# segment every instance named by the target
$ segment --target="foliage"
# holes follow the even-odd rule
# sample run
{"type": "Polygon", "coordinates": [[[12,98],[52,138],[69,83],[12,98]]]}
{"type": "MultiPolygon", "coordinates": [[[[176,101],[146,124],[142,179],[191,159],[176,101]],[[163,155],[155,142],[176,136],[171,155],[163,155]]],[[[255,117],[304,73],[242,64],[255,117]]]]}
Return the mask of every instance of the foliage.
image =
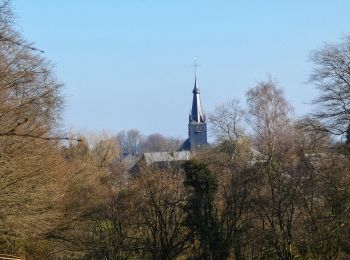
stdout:
{"type": "Polygon", "coordinates": [[[194,238],[198,240],[200,243],[198,252],[194,252],[196,257],[200,259],[221,259],[227,257],[227,250],[224,249],[224,242],[221,236],[218,224],[218,220],[215,215],[214,200],[215,193],[217,192],[218,186],[217,178],[211,172],[205,164],[197,161],[189,161],[184,164],[184,169],[186,176],[184,184],[190,188],[190,192],[186,208],[187,214],[187,219],[186,223],[192,230],[194,238]]]}

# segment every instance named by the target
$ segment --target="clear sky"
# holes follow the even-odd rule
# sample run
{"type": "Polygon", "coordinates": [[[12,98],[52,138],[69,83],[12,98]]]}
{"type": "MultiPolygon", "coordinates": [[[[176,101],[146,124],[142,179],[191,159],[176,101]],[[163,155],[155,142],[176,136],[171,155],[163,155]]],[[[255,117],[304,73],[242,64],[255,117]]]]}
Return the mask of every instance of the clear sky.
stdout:
{"type": "Polygon", "coordinates": [[[19,29],[29,41],[34,42],[36,47],[45,51],[44,56],[54,63],[59,80],[65,84],[66,104],[64,122],[66,128],[97,131],[108,128],[113,134],[123,129],[135,128],[146,134],[158,132],[166,136],[187,137],[188,112],[191,104],[194,76],[192,64],[194,55],[199,59],[198,79],[204,108],[208,113],[218,104],[230,98],[239,98],[244,105],[246,91],[259,81],[266,80],[269,74],[284,88],[287,98],[294,105],[297,116],[310,112],[310,102],[317,92],[307,82],[312,66],[308,59],[310,52],[323,46],[323,42],[336,42],[350,32],[350,1],[346,0],[254,0],[99,0],[12,0],[19,29]]]}

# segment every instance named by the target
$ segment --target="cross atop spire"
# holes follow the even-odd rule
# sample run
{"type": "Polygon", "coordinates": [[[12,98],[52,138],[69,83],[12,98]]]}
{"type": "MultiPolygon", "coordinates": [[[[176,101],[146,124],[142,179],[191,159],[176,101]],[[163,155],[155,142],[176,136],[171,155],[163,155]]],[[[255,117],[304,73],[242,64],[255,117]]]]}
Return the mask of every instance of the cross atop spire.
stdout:
{"type": "Polygon", "coordinates": [[[197,64],[197,57],[192,58],[194,59],[194,64],[192,66],[194,67],[194,71],[195,77],[196,79],[197,69],[197,68],[201,65],[197,64]]]}

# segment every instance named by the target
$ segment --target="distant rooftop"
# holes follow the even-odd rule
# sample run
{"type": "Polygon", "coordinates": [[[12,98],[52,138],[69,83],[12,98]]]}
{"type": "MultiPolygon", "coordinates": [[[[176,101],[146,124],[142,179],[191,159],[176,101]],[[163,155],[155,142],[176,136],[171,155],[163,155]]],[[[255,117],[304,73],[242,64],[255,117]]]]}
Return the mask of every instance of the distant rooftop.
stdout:
{"type": "Polygon", "coordinates": [[[190,159],[190,157],[191,153],[188,151],[175,151],[171,152],[160,152],[144,153],[144,157],[147,165],[150,165],[154,163],[164,162],[179,161],[185,161],[190,159]]]}

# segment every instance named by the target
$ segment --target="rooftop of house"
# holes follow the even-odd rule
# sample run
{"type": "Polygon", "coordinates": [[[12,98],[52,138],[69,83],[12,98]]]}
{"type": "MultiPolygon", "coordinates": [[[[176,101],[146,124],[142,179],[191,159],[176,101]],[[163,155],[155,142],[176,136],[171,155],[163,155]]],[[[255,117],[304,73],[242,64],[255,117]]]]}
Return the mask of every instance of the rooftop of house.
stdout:
{"type": "Polygon", "coordinates": [[[164,162],[179,161],[185,161],[190,159],[191,153],[188,151],[174,151],[172,152],[160,152],[144,153],[144,157],[147,165],[150,165],[154,163],[164,162]]]}

